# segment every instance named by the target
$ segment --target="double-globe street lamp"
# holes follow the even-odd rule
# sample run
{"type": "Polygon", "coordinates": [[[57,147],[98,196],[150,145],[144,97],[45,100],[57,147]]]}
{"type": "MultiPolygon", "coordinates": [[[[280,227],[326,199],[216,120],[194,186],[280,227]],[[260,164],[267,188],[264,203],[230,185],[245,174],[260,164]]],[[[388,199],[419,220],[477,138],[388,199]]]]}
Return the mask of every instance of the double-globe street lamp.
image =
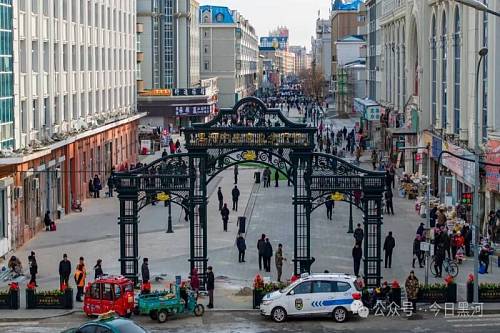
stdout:
{"type": "MultiPolygon", "coordinates": [[[[479,234],[479,192],[480,184],[479,167],[480,159],[479,130],[479,78],[482,59],[488,54],[488,48],[482,48],[478,53],[479,57],[477,65],[476,76],[474,110],[474,161],[475,165],[474,182],[473,211],[472,236],[474,255],[474,280],[473,301],[478,304],[479,298],[479,283],[478,279],[479,261],[479,251],[480,251],[478,242],[479,234]]],[[[477,0],[455,0],[464,5],[495,16],[500,17],[500,13],[489,9],[487,5],[477,0]]],[[[478,31],[478,21],[476,18],[476,31],[478,31]]]]}

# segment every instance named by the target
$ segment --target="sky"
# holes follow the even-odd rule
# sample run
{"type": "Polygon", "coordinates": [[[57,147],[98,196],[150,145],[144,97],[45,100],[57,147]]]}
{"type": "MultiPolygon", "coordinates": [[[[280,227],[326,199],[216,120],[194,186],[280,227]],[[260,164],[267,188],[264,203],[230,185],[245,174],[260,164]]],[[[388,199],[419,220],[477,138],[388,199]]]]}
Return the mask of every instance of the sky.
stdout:
{"type": "Polygon", "coordinates": [[[315,23],[318,16],[318,10],[320,10],[321,18],[328,18],[331,0],[198,0],[201,5],[217,5],[226,6],[233,10],[238,10],[254,27],[259,37],[267,36],[269,31],[273,30],[278,26],[287,26],[290,34],[289,45],[297,45],[306,46],[309,51],[311,48],[311,36],[315,35],[315,23]]]}

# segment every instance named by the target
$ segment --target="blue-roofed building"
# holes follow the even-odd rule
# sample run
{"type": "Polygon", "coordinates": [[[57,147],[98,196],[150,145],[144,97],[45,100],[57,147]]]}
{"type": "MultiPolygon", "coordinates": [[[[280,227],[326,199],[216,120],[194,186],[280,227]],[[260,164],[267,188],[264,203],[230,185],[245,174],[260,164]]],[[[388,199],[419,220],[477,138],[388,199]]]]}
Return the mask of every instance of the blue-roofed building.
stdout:
{"type": "Polygon", "coordinates": [[[217,77],[218,89],[218,103],[221,108],[230,108],[241,98],[252,95],[256,89],[257,65],[259,58],[258,40],[253,26],[240,13],[227,7],[206,5],[200,7],[200,14],[201,64],[200,73],[202,79],[217,77]]]}
{"type": "Polygon", "coordinates": [[[361,6],[365,1],[366,0],[332,0],[332,11],[355,11],[359,10],[361,6]]]}
{"type": "Polygon", "coordinates": [[[234,24],[235,22],[232,11],[227,7],[221,6],[217,6],[205,5],[200,7],[200,16],[203,23],[224,24],[234,24]]]}

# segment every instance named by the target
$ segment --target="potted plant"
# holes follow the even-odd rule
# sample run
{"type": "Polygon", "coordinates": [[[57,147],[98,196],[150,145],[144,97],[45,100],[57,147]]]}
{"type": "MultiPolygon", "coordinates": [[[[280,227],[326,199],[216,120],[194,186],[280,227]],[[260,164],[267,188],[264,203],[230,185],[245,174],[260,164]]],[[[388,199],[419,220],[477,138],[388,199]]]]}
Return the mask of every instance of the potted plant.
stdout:
{"type": "Polygon", "coordinates": [[[394,303],[398,305],[399,306],[401,306],[401,288],[399,283],[397,280],[393,280],[391,284],[391,290],[389,296],[391,304],[392,303],[394,303]]]}
{"type": "Polygon", "coordinates": [[[440,283],[432,284],[427,286],[423,285],[419,285],[418,300],[419,302],[428,303],[445,303],[447,294],[447,285],[440,283]]]}
{"type": "Polygon", "coordinates": [[[455,282],[453,277],[449,274],[444,280],[447,288],[446,289],[446,302],[449,303],[456,303],[457,299],[457,286],[455,282]]]}

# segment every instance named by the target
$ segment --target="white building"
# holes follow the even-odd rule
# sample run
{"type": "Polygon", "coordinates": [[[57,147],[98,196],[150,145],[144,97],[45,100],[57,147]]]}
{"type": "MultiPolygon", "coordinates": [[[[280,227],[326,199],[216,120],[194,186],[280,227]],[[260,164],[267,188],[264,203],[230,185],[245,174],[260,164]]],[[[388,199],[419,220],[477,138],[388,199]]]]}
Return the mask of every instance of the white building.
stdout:
{"type": "MultiPolygon", "coordinates": [[[[495,138],[500,129],[500,97],[497,92],[500,81],[500,58],[496,56],[500,50],[500,20],[496,17],[476,10],[451,0],[435,1],[421,1],[383,0],[380,21],[383,38],[383,97],[402,117],[405,128],[414,130],[416,134],[406,136],[407,144],[431,144],[433,164],[430,173],[439,187],[434,189],[450,204],[458,203],[461,193],[471,191],[474,174],[470,164],[451,157],[445,157],[441,163],[447,168],[438,177],[436,159],[442,150],[454,152],[460,155],[469,155],[474,145],[474,135],[478,132],[481,146],[485,147],[485,159],[498,160],[490,149],[500,144],[495,138]],[[489,52],[481,66],[479,74],[479,97],[475,91],[478,51],[483,47],[487,47],[489,52]],[[479,127],[474,127],[475,101],[477,96],[479,100],[479,127]]],[[[489,176],[482,181],[486,186],[485,203],[483,212],[500,207],[498,172],[498,168],[489,171],[489,176]]],[[[490,9],[500,11],[500,1],[486,1],[490,9]]],[[[412,170],[415,166],[407,163],[406,167],[412,170]]],[[[412,160],[411,156],[407,156],[406,161],[412,160]]]]}
{"type": "Polygon", "coordinates": [[[42,228],[41,221],[46,211],[50,209],[52,220],[70,212],[71,199],[84,200],[88,193],[87,181],[97,174],[102,180],[107,179],[112,168],[128,163],[135,163],[137,118],[135,101],[136,31],[135,0],[105,0],[71,1],[40,0],[36,1],[13,1],[14,48],[14,153],[4,153],[0,160],[0,166],[9,165],[10,170],[15,170],[11,180],[14,190],[10,199],[12,243],[14,247],[26,241],[42,228]]]}
{"type": "Polygon", "coordinates": [[[259,52],[257,36],[253,27],[241,14],[226,7],[212,6],[200,6],[201,54],[201,75],[202,79],[217,77],[219,89],[219,105],[222,109],[231,107],[241,98],[252,95],[256,88],[256,75],[259,52]]]}
{"type": "Polygon", "coordinates": [[[316,22],[316,37],[312,39],[312,45],[313,63],[319,68],[323,71],[325,80],[328,82],[330,81],[332,76],[331,69],[331,42],[331,23],[329,19],[320,19],[318,18],[316,22]]]}

